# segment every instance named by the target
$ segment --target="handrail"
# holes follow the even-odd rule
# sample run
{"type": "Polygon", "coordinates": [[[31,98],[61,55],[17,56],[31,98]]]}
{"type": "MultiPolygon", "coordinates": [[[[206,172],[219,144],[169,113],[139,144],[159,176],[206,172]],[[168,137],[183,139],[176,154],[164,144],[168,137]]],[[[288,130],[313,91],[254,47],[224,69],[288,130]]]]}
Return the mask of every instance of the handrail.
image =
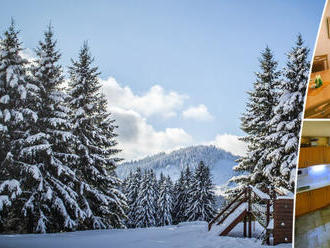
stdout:
{"type": "Polygon", "coordinates": [[[224,216],[217,224],[218,225],[219,225],[231,214],[243,203],[247,201],[249,199],[246,197],[244,197],[232,210],[225,215],[224,216]]]}
{"type": "Polygon", "coordinates": [[[208,226],[208,230],[210,230],[212,226],[222,214],[230,208],[244,193],[245,195],[246,189],[243,190],[245,191],[243,191],[233,200],[231,202],[228,206],[227,204],[227,207],[222,210],[213,220],[209,222],[208,226]]]}
{"type": "Polygon", "coordinates": [[[251,189],[255,194],[257,196],[261,199],[264,200],[270,200],[271,198],[269,195],[263,192],[255,187],[250,185],[249,187],[251,188],[251,189]]]}

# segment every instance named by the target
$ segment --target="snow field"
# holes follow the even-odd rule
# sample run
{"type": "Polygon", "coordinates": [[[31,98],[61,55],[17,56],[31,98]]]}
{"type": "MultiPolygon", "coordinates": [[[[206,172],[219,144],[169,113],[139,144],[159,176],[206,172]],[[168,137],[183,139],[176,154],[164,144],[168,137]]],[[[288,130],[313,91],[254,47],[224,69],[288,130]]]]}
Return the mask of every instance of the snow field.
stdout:
{"type": "MultiPolygon", "coordinates": [[[[262,247],[266,248],[271,246],[262,246],[260,240],[253,238],[221,237],[211,232],[207,231],[207,222],[186,222],[173,226],[130,229],[95,230],[91,231],[83,231],[67,233],[41,234],[5,235],[0,235],[0,248],[65,248],[89,248],[91,247],[104,248],[102,247],[111,248],[123,247],[128,248],[180,248],[184,247],[195,248],[247,248],[262,247]]],[[[291,244],[283,244],[275,246],[277,248],[291,248],[291,244]]]]}

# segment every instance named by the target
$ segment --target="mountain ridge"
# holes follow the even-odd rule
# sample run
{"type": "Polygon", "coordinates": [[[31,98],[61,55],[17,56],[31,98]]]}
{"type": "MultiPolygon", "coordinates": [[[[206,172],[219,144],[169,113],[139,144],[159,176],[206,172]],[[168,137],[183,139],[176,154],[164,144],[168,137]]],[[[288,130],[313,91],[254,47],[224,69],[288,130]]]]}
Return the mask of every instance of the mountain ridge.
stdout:
{"type": "Polygon", "coordinates": [[[153,169],[158,177],[161,172],[165,175],[169,175],[173,180],[177,180],[180,174],[180,171],[188,166],[193,169],[197,166],[200,161],[202,161],[211,168],[210,169],[214,184],[221,186],[226,185],[229,179],[236,174],[232,169],[235,164],[238,157],[229,152],[226,151],[213,145],[197,145],[178,149],[168,153],[163,152],[140,159],[119,164],[116,170],[117,174],[121,179],[128,175],[130,170],[133,170],[138,167],[142,169],[153,169]]]}

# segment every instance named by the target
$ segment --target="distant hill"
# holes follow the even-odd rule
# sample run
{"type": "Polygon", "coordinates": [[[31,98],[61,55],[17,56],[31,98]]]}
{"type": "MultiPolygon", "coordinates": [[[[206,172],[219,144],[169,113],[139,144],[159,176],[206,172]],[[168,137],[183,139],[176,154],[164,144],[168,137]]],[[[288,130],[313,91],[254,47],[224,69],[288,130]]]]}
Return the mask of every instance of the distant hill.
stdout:
{"type": "Polygon", "coordinates": [[[151,156],[149,156],[143,159],[135,161],[127,162],[120,164],[116,170],[119,177],[123,178],[127,176],[130,170],[140,167],[142,169],[153,168],[157,176],[162,172],[166,175],[169,175],[173,180],[177,180],[180,174],[180,171],[188,166],[192,168],[196,167],[200,161],[204,161],[205,164],[209,166],[213,179],[214,184],[221,186],[219,189],[226,185],[229,179],[235,174],[231,168],[236,164],[235,160],[239,157],[232,155],[232,154],[214,146],[198,145],[200,146],[193,146],[176,150],[170,153],[161,153],[151,156]]]}

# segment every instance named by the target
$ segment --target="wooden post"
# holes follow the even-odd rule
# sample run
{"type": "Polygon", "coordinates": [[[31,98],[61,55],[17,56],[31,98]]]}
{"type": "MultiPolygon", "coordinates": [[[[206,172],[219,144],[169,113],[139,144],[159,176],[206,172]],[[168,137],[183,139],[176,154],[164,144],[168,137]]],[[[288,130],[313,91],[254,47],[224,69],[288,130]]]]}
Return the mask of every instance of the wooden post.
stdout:
{"type": "Polygon", "coordinates": [[[271,188],[272,192],[271,198],[274,200],[276,199],[276,192],[274,187],[272,184],[271,188]]]}
{"type": "Polygon", "coordinates": [[[243,233],[244,237],[247,237],[247,229],[246,231],[247,227],[247,216],[245,216],[244,219],[243,233]]]}
{"type": "MultiPolygon", "coordinates": [[[[267,228],[270,222],[270,200],[267,200],[267,204],[266,217],[266,228],[267,228]]],[[[268,245],[270,244],[269,235],[268,235],[267,239],[267,243],[268,245]]]]}
{"type": "MultiPolygon", "coordinates": [[[[247,238],[247,216],[244,217],[243,234],[245,238],[246,236],[247,238]]],[[[245,190],[245,196],[244,194],[245,199],[248,199],[248,187],[246,187],[245,190]]]]}
{"type": "Polygon", "coordinates": [[[248,193],[248,237],[251,238],[252,236],[252,225],[251,220],[252,222],[251,217],[251,189],[249,186],[248,190],[249,188],[248,193]]]}
{"type": "MultiPolygon", "coordinates": [[[[275,219],[274,215],[275,207],[276,193],[274,185],[271,185],[270,190],[270,198],[269,209],[272,204],[273,208],[273,216],[274,226],[272,231],[273,237],[273,244],[274,242],[276,233],[275,228],[275,219]]],[[[270,237],[268,236],[267,240],[267,244],[270,244],[270,237]]],[[[270,209],[269,211],[269,216],[270,214],[270,209]]],[[[268,209],[267,210],[268,212],[268,209]]]]}

